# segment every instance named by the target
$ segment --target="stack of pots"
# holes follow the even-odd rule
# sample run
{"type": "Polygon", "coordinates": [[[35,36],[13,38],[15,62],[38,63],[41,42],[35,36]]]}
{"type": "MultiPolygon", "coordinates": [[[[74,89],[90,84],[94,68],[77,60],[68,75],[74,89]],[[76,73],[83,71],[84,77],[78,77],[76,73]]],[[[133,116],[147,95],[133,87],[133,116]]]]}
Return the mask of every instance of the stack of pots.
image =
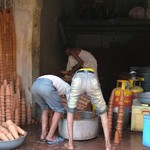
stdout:
{"type": "Polygon", "coordinates": [[[150,92],[150,67],[139,67],[136,71],[138,76],[141,77],[145,78],[144,79],[144,82],[142,82],[142,87],[144,90],[144,92],[150,92]]]}

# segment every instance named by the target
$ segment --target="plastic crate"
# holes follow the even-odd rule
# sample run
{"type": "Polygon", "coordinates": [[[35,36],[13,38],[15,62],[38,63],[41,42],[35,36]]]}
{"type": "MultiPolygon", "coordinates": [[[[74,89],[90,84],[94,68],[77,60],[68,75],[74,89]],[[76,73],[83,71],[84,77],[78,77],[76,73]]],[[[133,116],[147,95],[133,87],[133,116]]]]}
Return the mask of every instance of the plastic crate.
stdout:
{"type": "Polygon", "coordinates": [[[131,131],[143,131],[143,124],[144,114],[150,114],[150,106],[144,106],[137,100],[133,100],[132,108],[131,121],[131,131]]]}

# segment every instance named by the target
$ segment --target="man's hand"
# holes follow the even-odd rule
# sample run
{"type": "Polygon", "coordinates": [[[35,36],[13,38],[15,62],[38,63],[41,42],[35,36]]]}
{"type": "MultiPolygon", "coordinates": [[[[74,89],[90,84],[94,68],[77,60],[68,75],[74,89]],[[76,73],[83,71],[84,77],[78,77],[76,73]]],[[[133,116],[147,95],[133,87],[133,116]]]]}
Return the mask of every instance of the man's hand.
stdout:
{"type": "Polygon", "coordinates": [[[70,71],[68,71],[67,75],[69,76],[73,76],[74,74],[74,72],[70,71]]]}
{"type": "Polygon", "coordinates": [[[68,71],[61,71],[61,74],[65,75],[68,74],[68,71]]]}

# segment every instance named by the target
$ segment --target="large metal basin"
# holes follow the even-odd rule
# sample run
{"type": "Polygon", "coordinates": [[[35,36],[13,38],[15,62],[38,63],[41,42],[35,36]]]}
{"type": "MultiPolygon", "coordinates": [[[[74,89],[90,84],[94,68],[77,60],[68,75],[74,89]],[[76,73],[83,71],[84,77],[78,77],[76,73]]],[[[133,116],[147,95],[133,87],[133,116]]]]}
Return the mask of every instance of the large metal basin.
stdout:
{"type": "MultiPolygon", "coordinates": [[[[74,120],[74,124],[73,133],[74,131],[73,139],[76,140],[86,140],[91,139],[96,137],[98,133],[98,116],[94,118],[92,118],[92,112],[88,111],[79,111],[76,113],[79,113],[80,119],[81,120],[74,120]]],[[[61,136],[66,139],[68,139],[68,135],[67,120],[65,115],[63,119],[62,118],[59,124],[59,132],[60,136],[61,136]]]]}

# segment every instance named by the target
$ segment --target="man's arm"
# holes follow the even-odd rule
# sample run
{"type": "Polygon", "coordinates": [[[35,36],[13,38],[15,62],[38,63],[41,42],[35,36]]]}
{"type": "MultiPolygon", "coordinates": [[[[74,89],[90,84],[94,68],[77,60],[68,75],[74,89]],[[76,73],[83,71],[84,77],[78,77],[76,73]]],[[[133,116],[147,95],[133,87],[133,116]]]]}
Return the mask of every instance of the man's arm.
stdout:
{"type": "Polygon", "coordinates": [[[74,66],[70,72],[69,70],[69,74],[72,74],[82,67],[82,66],[84,62],[83,62],[75,51],[71,51],[71,54],[77,61],[78,62],[77,65],[74,66]]]}
{"type": "Polygon", "coordinates": [[[104,131],[105,141],[106,150],[111,150],[110,138],[109,134],[109,130],[108,121],[107,112],[104,113],[100,116],[101,118],[103,130],[104,131]]]}

